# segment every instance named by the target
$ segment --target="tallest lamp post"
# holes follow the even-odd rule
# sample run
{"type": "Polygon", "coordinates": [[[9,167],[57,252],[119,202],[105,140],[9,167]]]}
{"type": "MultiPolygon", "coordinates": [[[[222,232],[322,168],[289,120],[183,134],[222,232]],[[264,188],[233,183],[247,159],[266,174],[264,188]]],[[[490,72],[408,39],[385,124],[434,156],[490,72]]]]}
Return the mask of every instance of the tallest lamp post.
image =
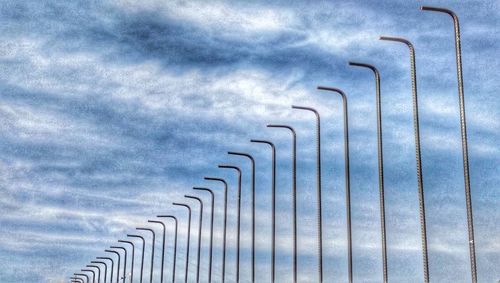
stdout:
{"type": "Polygon", "coordinates": [[[462,62],[460,36],[460,29],[458,17],[454,12],[448,9],[424,6],[420,8],[425,11],[431,11],[445,13],[451,16],[454,23],[455,43],[456,63],[458,88],[460,115],[460,119],[462,142],[463,166],[466,203],[468,227],[469,248],[472,282],[477,282],[476,260],[475,251],[473,220],[472,205],[470,187],[468,152],[467,134],[466,125],[465,104],[462,69],[462,62]]]}

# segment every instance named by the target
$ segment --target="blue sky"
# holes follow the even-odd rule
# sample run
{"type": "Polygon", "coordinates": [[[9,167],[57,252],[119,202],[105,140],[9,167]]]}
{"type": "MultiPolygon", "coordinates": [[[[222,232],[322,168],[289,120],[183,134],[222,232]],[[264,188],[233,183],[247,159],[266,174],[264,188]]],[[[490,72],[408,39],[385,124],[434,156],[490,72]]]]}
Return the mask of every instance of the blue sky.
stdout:
{"type": "MultiPolygon", "coordinates": [[[[422,274],[408,50],[404,45],[377,40],[380,35],[404,36],[415,44],[419,93],[423,171],[428,229],[430,276],[433,282],[469,282],[470,276],[452,20],[447,16],[418,10],[421,4],[452,8],[460,17],[461,26],[472,196],[474,212],[478,282],[495,282],[500,279],[500,230],[499,151],[500,127],[497,71],[499,67],[498,2],[474,1],[449,2],[443,1],[326,1],[322,2],[212,1],[4,1],[0,8],[0,198],[0,282],[62,282],[138,226],[148,226],[146,221],[158,214],[172,213],[181,218],[178,269],[182,271],[184,259],[186,210],[169,205],[173,201],[181,201],[193,186],[210,186],[216,193],[214,279],[220,279],[221,257],[222,197],[220,185],[202,180],[204,176],[224,177],[229,182],[228,275],[235,276],[235,173],[216,168],[221,163],[235,164],[243,169],[242,277],[248,281],[250,269],[250,166],[247,160],[225,154],[229,150],[248,152],[256,158],[257,174],[258,282],[269,282],[270,262],[270,148],[250,143],[249,139],[269,139],[276,143],[278,158],[278,282],[291,281],[291,190],[290,135],[284,131],[264,128],[267,123],[290,123],[298,132],[299,280],[304,283],[316,281],[315,131],[313,115],[291,109],[292,104],[317,108],[322,117],[324,268],[326,282],[345,282],[347,273],[341,100],[336,95],[315,91],[317,85],[337,86],[348,94],[350,120],[354,280],[360,282],[380,282],[382,277],[379,215],[374,81],[370,71],[347,66],[349,60],[374,64],[381,72],[389,279],[393,282],[422,282],[422,274]]],[[[202,281],[207,279],[208,229],[203,229],[202,281]]],[[[172,231],[169,227],[166,264],[171,264],[172,231]]],[[[190,280],[194,280],[194,260],[192,256],[190,280]]],[[[184,200],[194,206],[193,215],[198,215],[198,204],[184,200]]],[[[200,194],[207,203],[207,194],[200,194]]]]}

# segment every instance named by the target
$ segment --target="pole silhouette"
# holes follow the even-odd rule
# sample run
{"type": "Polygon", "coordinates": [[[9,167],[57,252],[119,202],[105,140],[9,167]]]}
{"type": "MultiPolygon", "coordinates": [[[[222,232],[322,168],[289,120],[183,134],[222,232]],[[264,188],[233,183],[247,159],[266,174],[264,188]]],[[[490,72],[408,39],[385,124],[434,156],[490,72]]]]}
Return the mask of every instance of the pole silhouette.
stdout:
{"type": "Polygon", "coordinates": [[[208,177],[204,177],[205,180],[208,180],[220,182],[224,184],[224,212],[223,243],[222,266],[222,283],[226,282],[225,281],[225,277],[226,257],[226,244],[227,224],[227,195],[228,187],[227,183],[224,179],[218,178],[208,177]]]}
{"type": "Polygon", "coordinates": [[[79,276],[84,277],[86,278],[86,282],[89,283],[90,283],[90,279],[88,275],[83,273],[74,273],[75,276],[79,276]]]}
{"type": "Polygon", "coordinates": [[[94,271],[90,269],[81,269],[82,272],[91,272],[93,274],[93,278],[92,282],[95,283],[96,283],[95,280],[95,271],[94,271]]]}
{"type": "Polygon", "coordinates": [[[103,264],[104,266],[104,278],[103,282],[105,283],[107,278],[107,264],[105,262],[101,261],[92,261],[89,263],[98,264],[103,264]]]}
{"type": "Polygon", "coordinates": [[[276,193],[276,151],[275,146],[272,142],[265,140],[258,140],[252,139],[251,142],[256,143],[266,144],[270,146],[272,150],[272,251],[271,264],[272,262],[271,271],[271,281],[274,283],[276,275],[275,272],[275,268],[276,256],[275,258],[276,250],[276,193]]]}
{"type": "Polygon", "coordinates": [[[148,220],[149,223],[154,223],[159,224],[161,225],[163,229],[162,248],[162,256],[161,265],[160,278],[160,282],[163,283],[164,262],[165,248],[166,228],[164,223],[160,221],[152,220],[148,220]]]}
{"type": "Polygon", "coordinates": [[[91,265],[86,265],[86,267],[91,268],[96,268],[97,270],[97,283],[100,283],[101,276],[99,275],[101,275],[101,271],[100,267],[96,265],[93,265],[89,264],[91,265]]]}
{"type": "Polygon", "coordinates": [[[111,263],[110,277],[110,281],[108,282],[112,283],[113,281],[114,264],[114,260],[112,258],[108,257],[96,257],[96,259],[105,260],[109,260],[111,263]]]}
{"type": "Polygon", "coordinates": [[[213,248],[213,235],[214,215],[214,209],[215,197],[213,191],[207,188],[203,188],[195,187],[194,190],[205,191],[209,192],[211,196],[211,214],[210,235],[209,256],[209,267],[208,272],[209,283],[212,282],[212,268],[213,248]]]}
{"type": "Polygon", "coordinates": [[[348,118],[348,110],[347,97],[343,91],[337,88],[325,87],[319,86],[318,89],[319,90],[331,91],[340,95],[342,99],[343,107],[344,138],[344,152],[345,174],[346,200],[347,231],[348,249],[348,277],[349,283],[353,281],[352,251],[352,237],[351,212],[350,189],[350,174],[349,151],[349,141],[348,118]]]}
{"type": "Polygon", "coordinates": [[[162,218],[170,218],[174,220],[175,227],[174,236],[174,251],[173,255],[172,278],[172,283],[176,282],[175,281],[176,262],[177,254],[177,241],[178,225],[178,221],[176,217],[171,215],[157,215],[157,217],[162,218]]]}
{"type": "Polygon", "coordinates": [[[199,218],[198,235],[197,257],[197,267],[196,278],[196,282],[199,282],[200,261],[201,245],[202,230],[203,210],[203,203],[201,199],[195,196],[185,195],[183,196],[186,198],[193,199],[198,201],[200,205],[200,214],[199,218]]]}
{"type": "Polygon", "coordinates": [[[144,282],[143,281],[143,272],[144,266],[145,248],[145,240],[143,236],[134,234],[127,234],[127,237],[133,238],[137,238],[142,240],[142,253],[141,260],[140,277],[140,283],[144,282]]]}
{"type": "Polygon", "coordinates": [[[267,127],[272,128],[282,128],[290,130],[292,134],[292,138],[293,143],[292,148],[292,158],[293,166],[292,175],[293,183],[292,187],[293,195],[293,283],[297,282],[297,179],[296,175],[297,161],[296,155],[297,151],[297,141],[296,134],[295,130],[291,127],[286,125],[277,125],[271,124],[273,125],[267,125],[267,127]]]}
{"type": "Polygon", "coordinates": [[[148,231],[152,233],[152,251],[151,256],[150,275],[150,282],[152,283],[153,281],[154,262],[155,243],[155,238],[156,238],[154,230],[153,230],[149,228],[145,228],[139,227],[140,228],[136,228],[136,230],[143,231],[148,231]]]}
{"type": "Polygon", "coordinates": [[[236,170],[238,173],[238,191],[237,200],[238,198],[237,207],[237,252],[236,273],[236,281],[239,282],[240,280],[240,267],[239,269],[240,263],[240,235],[241,209],[241,180],[242,174],[241,169],[235,166],[229,165],[219,165],[218,168],[232,169],[236,170]]]}
{"type": "Polygon", "coordinates": [[[126,275],[127,258],[127,252],[125,248],[124,247],[116,246],[112,246],[109,248],[113,249],[117,249],[125,251],[124,252],[124,266],[123,271],[122,282],[125,283],[126,275]]]}
{"type": "Polygon", "coordinates": [[[73,281],[71,282],[78,282],[85,283],[85,281],[81,278],[74,276],[69,278],[73,281]]]}
{"type": "Polygon", "coordinates": [[[452,17],[454,25],[456,63],[458,88],[459,104],[462,145],[463,166],[464,176],[465,195],[467,215],[469,246],[469,252],[472,282],[477,282],[476,258],[475,253],[474,228],[473,223],[473,215],[470,184],[468,150],[467,131],[466,122],[465,103],[462,68],[462,60],[460,36],[460,28],[458,16],[452,11],[448,9],[426,6],[422,6],[420,10],[439,12],[447,14],[452,17]]]}
{"type": "Polygon", "coordinates": [[[134,263],[135,253],[135,247],[133,242],[124,240],[118,240],[119,243],[123,243],[130,244],[132,248],[131,253],[131,269],[130,278],[130,282],[133,282],[134,263]]]}
{"type": "Polygon", "coordinates": [[[418,102],[417,91],[416,69],[415,56],[415,51],[413,45],[406,39],[395,37],[381,36],[379,40],[383,40],[397,42],[405,44],[409,49],[410,54],[411,72],[412,91],[413,109],[414,135],[415,135],[416,169],[418,187],[420,210],[421,237],[422,245],[424,277],[424,282],[429,282],[429,267],[428,260],[427,237],[426,226],[425,205],[422,170],[421,159],[420,134],[419,127],[418,102]]]}
{"type": "Polygon", "coordinates": [[[316,157],[317,183],[317,194],[318,208],[317,212],[318,246],[318,270],[319,282],[323,282],[323,254],[322,225],[322,196],[321,173],[321,137],[320,116],[317,110],[311,107],[296,106],[292,106],[293,110],[294,109],[309,111],[315,114],[316,118],[316,152],[317,150],[316,157]]]}
{"type": "Polygon", "coordinates": [[[385,208],[385,197],[384,182],[383,159],[383,151],[382,128],[381,105],[380,77],[379,71],[373,66],[365,63],[349,62],[349,65],[359,67],[366,68],[370,70],[374,73],[375,81],[376,103],[377,128],[378,160],[378,172],[379,186],[380,210],[381,228],[382,248],[383,270],[383,282],[387,283],[388,281],[387,251],[386,244],[386,231],[385,208]]]}
{"type": "Polygon", "coordinates": [[[181,203],[173,203],[173,205],[186,207],[188,210],[188,218],[187,237],[187,243],[186,254],[185,273],[185,283],[187,283],[188,278],[189,256],[190,247],[191,221],[192,211],[191,213],[191,208],[189,205],[181,203]]]}
{"type": "Polygon", "coordinates": [[[117,264],[116,279],[116,283],[119,283],[120,275],[119,276],[120,266],[120,257],[121,257],[119,253],[117,251],[111,250],[105,250],[106,253],[111,253],[116,254],[118,259],[117,264]]]}

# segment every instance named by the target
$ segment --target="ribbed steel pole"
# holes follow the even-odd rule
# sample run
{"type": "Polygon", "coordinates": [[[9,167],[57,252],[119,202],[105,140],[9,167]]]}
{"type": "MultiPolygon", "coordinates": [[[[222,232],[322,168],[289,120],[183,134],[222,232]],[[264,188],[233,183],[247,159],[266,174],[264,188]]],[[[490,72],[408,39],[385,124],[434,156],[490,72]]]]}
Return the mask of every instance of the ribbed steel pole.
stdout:
{"type": "Polygon", "coordinates": [[[318,240],[318,270],[319,282],[323,282],[323,257],[322,224],[322,197],[321,174],[321,137],[320,116],[317,110],[311,107],[296,106],[292,106],[293,110],[294,109],[309,111],[315,114],[316,118],[316,152],[317,150],[316,159],[317,183],[317,202],[318,200],[317,209],[317,230],[318,240]]]}
{"type": "Polygon", "coordinates": [[[162,218],[170,218],[174,220],[175,227],[174,234],[174,251],[173,255],[172,278],[172,283],[176,282],[175,281],[176,262],[177,254],[177,241],[178,225],[178,221],[176,217],[172,215],[157,215],[157,217],[162,218]]]}
{"type": "Polygon", "coordinates": [[[420,209],[421,235],[423,260],[424,278],[424,282],[429,282],[429,267],[428,260],[427,237],[426,226],[425,207],[425,203],[422,172],[420,139],[418,107],[417,86],[416,74],[415,51],[413,45],[406,39],[395,37],[381,36],[379,40],[383,40],[397,42],[405,44],[409,49],[410,54],[411,74],[413,106],[413,112],[414,130],[415,140],[416,162],[416,169],[418,188],[420,209]]]}
{"type": "Polygon", "coordinates": [[[151,256],[150,275],[150,283],[154,282],[153,281],[154,263],[155,242],[156,236],[154,230],[147,228],[139,227],[135,229],[141,231],[147,231],[152,233],[152,251],[151,256]]]}
{"type": "Polygon", "coordinates": [[[255,190],[255,160],[250,154],[238,152],[231,152],[233,151],[227,153],[230,155],[233,155],[240,156],[248,158],[251,162],[252,166],[252,247],[251,251],[252,255],[252,265],[251,272],[252,276],[251,278],[251,282],[255,282],[255,213],[255,197],[256,199],[255,190]]]}
{"type": "Polygon", "coordinates": [[[161,267],[160,278],[160,282],[163,283],[164,262],[165,248],[166,232],[166,228],[164,223],[160,221],[152,220],[148,220],[149,224],[150,223],[160,224],[161,225],[163,229],[162,246],[162,254],[161,267]]]}
{"type": "Polygon", "coordinates": [[[75,276],[80,276],[85,277],[87,281],[85,282],[90,283],[90,279],[88,275],[83,273],[74,273],[75,276]]]}
{"type": "Polygon", "coordinates": [[[111,253],[116,254],[118,259],[117,264],[116,279],[116,283],[119,283],[120,275],[119,273],[120,269],[120,257],[121,257],[119,253],[117,251],[111,250],[105,250],[106,253],[111,253]]]}
{"type": "Polygon", "coordinates": [[[219,165],[218,168],[232,169],[236,170],[238,173],[238,193],[237,197],[238,201],[237,206],[237,253],[236,272],[236,278],[238,283],[240,282],[240,244],[241,212],[241,181],[242,173],[239,167],[228,165],[219,165]]]}
{"type": "Polygon", "coordinates": [[[386,232],[385,209],[385,196],[384,183],[383,160],[382,126],[381,107],[380,77],[379,71],[373,66],[368,64],[355,62],[349,62],[349,65],[352,66],[361,67],[369,69],[374,73],[375,81],[376,105],[377,127],[378,156],[379,195],[380,207],[381,234],[382,248],[383,270],[383,282],[388,283],[387,251],[386,244],[386,232]]]}
{"type": "Polygon", "coordinates": [[[124,252],[124,266],[122,274],[122,282],[125,283],[126,275],[127,258],[127,251],[124,247],[116,246],[112,246],[109,248],[114,249],[123,250],[124,252]]]}
{"type": "Polygon", "coordinates": [[[127,234],[127,237],[133,238],[137,238],[142,240],[142,253],[141,260],[140,277],[140,283],[144,282],[143,281],[143,272],[144,266],[145,248],[145,238],[142,236],[141,235],[127,234]]]}
{"type": "Polygon", "coordinates": [[[202,230],[203,210],[203,203],[201,199],[195,196],[188,195],[184,195],[185,198],[193,199],[198,201],[200,205],[200,212],[198,230],[198,237],[197,256],[197,267],[196,278],[196,282],[199,283],[200,264],[201,244],[202,230]]]}
{"type": "Polygon", "coordinates": [[[225,281],[225,277],[226,257],[226,244],[227,224],[227,195],[228,187],[227,183],[224,179],[218,178],[208,177],[204,177],[205,180],[209,180],[213,181],[222,182],[224,185],[224,217],[223,238],[223,244],[222,265],[222,283],[226,282],[225,281]]]}
{"type": "Polygon", "coordinates": [[[91,268],[96,268],[97,270],[97,283],[100,283],[101,279],[100,281],[101,277],[101,271],[100,267],[96,265],[93,265],[89,264],[91,265],[86,265],[86,267],[91,268]]]}
{"type": "Polygon", "coordinates": [[[192,189],[196,190],[209,192],[211,196],[211,214],[210,235],[209,256],[209,263],[208,274],[209,282],[212,282],[212,268],[213,248],[213,243],[214,215],[215,209],[214,205],[215,201],[215,196],[212,190],[207,188],[203,188],[195,187],[192,189]]]}
{"type": "Polygon", "coordinates": [[[343,112],[344,134],[344,152],[345,174],[346,200],[347,231],[348,251],[348,278],[349,282],[353,282],[352,245],[351,205],[350,194],[350,183],[349,142],[348,117],[348,110],[347,97],[343,91],[337,88],[325,87],[319,86],[318,89],[323,90],[335,92],[341,96],[343,105],[343,112]]]}
{"type": "Polygon", "coordinates": [[[112,283],[113,281],[114,264],[114,260],[112,258],[108,257],[96,257],[96,259],[107,260],[108,260],[111,262],[110,277],[110,281],[108,282],[112,283]]]}
{"type": "Polygon", "coordinates": [[[185,272],[185,283],[189,282],[188,281],[188,277],[189,257],[190,247],[191,221],[192,211],[191,213],[191,208],[189,205],[181,203],[172,203],[173,205],[185,207],[188,209],[188,218],[187,237],[187,244],[186,253],[185,272]]]}
{"type": "Polygon", "coordinates": [[[106,283],[107,273],[107,264],[105,262],[101,261],[92,261],[89,263],[98,264],[103,264],[104,266],[104,278],[103,282],[106,283]]]}
{"type": "Polygon", "coordinates": [[[94,271],[90,269],[81,269],[82,272],[91,272],[93,274],[93,278],[92,282],[95,283],[96,283],[95,280],[95,271],[94,271]]]}
{"type": "Polygon", "coordinates": [[[276,256],[276,200],[276,151],[275,146],[272,142],[265,140],[260,140],[252,139],[251,142],[256,143],[266,144],[270,146],[272,151],[272,243],[271,272],[271,282],[275,283],[276,274],[275,270],[276,256]]]}
{"type": "Polygon", "coordinates": [[[130,244],[132,248],[131,253],[131,269],[130,278],[130,282],[133,282],[134,263],[135,253],[135,246],[133,242],[124,240],[118,240],[119,243],[123,243],[130,244]]]}
{"type": "Polygon", "coordinates": [[[293,164],[292,177],[293,185],[292,183],[293,199],[293,283],[297,282],[297,179],[296,175],[297,161],[296,155],[297,149],[296,132],[292,127],[285,125],[277,125],[273,124],[271,125],[267,125],[267,127],[272,128],[282,128],[290,130],[292,134],[292,138],[293,143],[292,148],[292,162],[293,164]]]}
{"type": "Polygon", "coordinates": [[[459,98],[460,120],[461,130],[462,146],[464,181],[468,228],[469,246],[469,251],[472,282],[477,282],[477,274],[475,250],[473,215],[470,184],[468,153],[468,147],[466,123],[465,103],[462,68],[462,60],[460,36],[460,28],[458,16],[454,12],[449,9],[425,6],[421,6],[421,10],[439,12],[447,14],[451,16],[454,24],[455,44],[456,66],[457,71],[458,93],[459,98]]]}

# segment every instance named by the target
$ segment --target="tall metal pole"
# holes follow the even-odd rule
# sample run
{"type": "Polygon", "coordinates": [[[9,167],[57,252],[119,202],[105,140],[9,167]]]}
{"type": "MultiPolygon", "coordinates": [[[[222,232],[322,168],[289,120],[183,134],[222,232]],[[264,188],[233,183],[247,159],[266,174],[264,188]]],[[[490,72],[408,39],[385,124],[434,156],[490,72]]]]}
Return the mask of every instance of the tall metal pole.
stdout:
{"type": "Polygon", "coordinates": [[[161,263],[160,282],[163,283],[164,262],[165,248],[166,232],[166,228],[164,223],[160,221],[152,220],[148,220],[149,223],[154,223],[159,224],[161,225],[163,229],[162,248],[162,259],[161,263]]]}
{"type": "Polygon", "coordinates": [[[104,266],[104,278],[103,282],[106,283],[107,273],[107,264],[105,262],[101,261],[92,261],[89,263],[98,264],[103,264],[104,266]]]}
{"type": "Polygon", "coordinates": [[[416,171],[419,195],[420,213],[421,235],[423,259],[424,279],[425,282],[429,282],[429,267],[428,260],[427,237],[426,228],[425,205],[423,182],[421,159],[420,139],[419,126],[418,106],[417,87],[416,74],[415,51],[413,45],[407,40],[402,38],[394,37],[381,36],[379,40],[384,40],[402,43],[408,46],[410,52],[411,74],[412,88],[413,108],[413,112],[416,158],[416,171]]]}
{"type": "MultiPolygon", "coordinates": [[[[81,278],[74,276],[75,277],[70,277],[70,279],[75,281],[76,282],[86,283],[85,282],[82,278],[81,278]]],[[[88,283],[88,281],[86,282],[88,283]]]]}
{"type": "Polygon", "coordinates": [[[222,283],[226,282],[225,281],[225,277],[226,257],[226,244],[227,224],[227,195],[228,187],[227,183],[224,179],[218,178],[208,177],[204,177],[205,180],[208,180],[222,182],[224,185],[224,218],[223,239],[223,244],[222,265],[222,283]]]}
{"type": "Polygon", "coordinates": [[[125,251],[124,252],[124,266],[123,271],[122,282],[125,283],[126,276],[127,256],[127,251],[124,247],[116,246],[112,246],[109,248],[113,249],[117,249],[125,251]]]}
{"type": "Polygon", "coordinates": [[[173,260],[173,264],[172,271],[173,269],[172,276],[172,283],[176,282],[175,281],[176,262],[177,254],[177,241],[178,225],[178,221],[176,217],[171,215],[157,215],[157,217],[162,218],[170,218],[174,220],[175,227],[174,236],[174,247],[173,260]]]}
{"type": "Polygon", "coordinates": [[[154,230],[153,230],[149,228],[145,228],[139,227],[140,228],[136,228],[136,230],[143,231],[148,231],[152,233],[152,251],[151,256],[150,275],[150,283],[154,282],[153,281],[154,262],[155,243],[155,238],[156,238],[154,230]]]}
{"type": "Polygon", "coordinates": [[[91,268],[96,268],[97,270],[97,283],[100,283],[101,279],[100,281],[101,277],[101,270],[99,266],[95,265],[86,265],[86,267],[91,268]]]}
{"type": "Polygon", "coordinates": [[[271,269],[271,282],[275,283],[275,278],[276,276],[275,272],[275,268],[276,256],[275,258],[276,250],[276,244],[275,246],[276,240],[276,151],[275,146],[272,142],[265,140],[258,140],[252,139],[251,142],[256,143],[268,144],[272,150],[272,256],[271,260],[272,264],[271,269]]]}
{"type": "Polygon", "coordinates": [[[88,275],[83,273],[74,273],[75,276],[81,276],[86,278],[86,282],[89,283],[90,283],[90,279],[88,275]]]}
{"type": "Polygon", "coordinates": [[[233,169],[237,171],[238,173],[238,193],[237,197],[238,201],[237,208],[237,252],[236,273],[236,278],[238,283],[240,282],[240,242],[241,214],[240,216],[241,210],[241,181],[242,173],[239,167],[228,165],[219,165],[218,167],[220,168],[233,169]]]}
{"type": "Polygon", "coordinates": [[[252,166],[252,267],[251,271],[252,277],[251,282],[255,282],[255,196],[256,198],[255,191],[255,160],[250,154],[238,152],[228,152],[229,155],[233,155],[240,156],[248,158],[251,162],[252,166]]]}
{"type": "Polygon", "coordinates": [[[139,235],[127,234],[127,237],[136,238],[138,238],[142,240],[142,253],[141,260],[140,277],[140,283],[144,282],[143,281],[143,272],[144,266],[145,248],[145,240],[143,236],[139,235]]]}
{"type": "Polygon", "coordinates": [[[118,259],[117,264],[116,279],[116,283],[119,283],[120,275],[119,273],[120,269],[120,257],[121,257],[119,253],[117,251],[111,250],[105,250],[106,253],[112,253],[116,254],[118,259]]]}
{"type": "Polygon", "coordinates": [[[203,211],[203,203],[201,199],[195,196],[185,195],[184,197],[186,198],[193,199],[198,201],[200,205],[200,212],[198,230],[198,237],[197,256],[197,267],[196,278],[196,282],[199,283],[200,260],[201,246],[202,229],[203,211]]]}
{"type": "Polygon", "coordinates": [[[135,246],[133,242],[124,240],[118,240],[118,242],[123,243],[130,244],[132,248],[131,253],[131,269],[130,278],[130,282],[133,282],[134,263],[135,253],[135,246]]]}
{"type": "Polygon", "coordinates": [[[317,231],[318,239],[318,270],[319,282],[323,282],[323,257],[322,225],[322,197],[321,174],[321,139],[320,116],[317,110],[311,107],[296,106],[292,106],[293,109],[297,109],[302,110],[309,111],[314,113],[316,117],[316,129],[317,127],[316,136],[317,144],[316,149],[317,153],[316,156],[317,184],[317,199],[318,203],[317,218],[317,225],[318,233],[317,231]]]}
{"type": "Polygon", "coordinates": [[[185,273],[185,283],[189,282],[188,281],[189,254],[190,248],[191,220],[191,214],[192,216],[191,208],[189,205],[181,203],[173,203],[173,205],[186,207],[188,210],[188,218],[187,237],[187,243],[186,254],[185,273]]]}
{"type": "Polygon", "coordinates": [[[110,275],[110,281],[108,282],[112,283],[113,282],[113,278],[114,264],[114,260],[112,258],[108,257],[96,257],[96,259],[105,260],[110,260],[111,264],[110,275]]]}
{"type": "Polygon", "coordinates": [[[378,70],[373,66],[365,63],[349,62],[349,65],[354,66],[366,68],[370,69],[374,73],[375,79],[376,103],[377,129],[378,153],[378,166],[379,188],[380,213],[381,225],[382,252],[383,266],[383,282],[388,283],[387,251],[386,244],[386,232],[385,209],[384,177],[383,166],[383,153],[382,130],[381,103],[380,80],[380,75],[378,70]]]}
{"type": "Polygon", "coordinates": [[[94,271],[90,269],[81,269],[82,272],[91,272],[93,274],[93,278],[92,282],[95,283],[96,283],[95,280],[95,271],[94,271]]]}
{"type": "Polygon", "coordinates": [[[209,280],[207,281],[211,282],[212,280],[212,268],[213,248],[213,236],[214,216],[214,209],[215,209],[214,205],[215,201],[215,197],[213,192],[211,189],[205,188],[194,187],[193,189],[196,190],[209,192],[211,196],[211,219],[210,230],[210,234],[209,259],[209,271],[208,276],[209,280]]]}
{"type": "Polygon", "coordinates": [[[343,107],[344,136],[344,148],[345,170],[346,203],[347,230],[348,252],[348,275],[349,283],[353,281],[352,251],[352,239],[351,212],[350,189],[350,176],[349,153],[349,141],[348,118],[348,110],[347,97],[343,91],[337,88],[325,87],[319,86],[318,89],[321,90],[331,91],[337,93],[342,97],[343,107]]]}
{"type": "Polygon", "coordinates": [[[293,193],[293,283],[297,282],[297,187],[296,182],[297,184],[296,171],[297,164],[296,157],[297,147],[296,134],[295,130],[291,127],[286,125],[267,125],[267,127],[274,128],[284,128],[290,130],[292,134],[293,139],[292,154],[293,169],[292,173],[293,183],[292,189],[293,193]]]}
{"type": "Polygon", "coordinates": [[[449,9],[425,6],[421,6],[421,10],[439,12],[447,14],[451,16],[454,24],[455,42],[456,67],[457,71],[458,93],[459,98],[460,120],[461,130],[462,146],[464,181],[468,228],[469,246],[469,252],[472,282],[477,282],[477,274],[476,263],[475,248],[474,233],[473,216],[471,195],[469,169],[467,133],[466,124],[465,102],[462,69],[462,60],[460,36],[460,28],[458,16],[454,12],[449,9]]]}

